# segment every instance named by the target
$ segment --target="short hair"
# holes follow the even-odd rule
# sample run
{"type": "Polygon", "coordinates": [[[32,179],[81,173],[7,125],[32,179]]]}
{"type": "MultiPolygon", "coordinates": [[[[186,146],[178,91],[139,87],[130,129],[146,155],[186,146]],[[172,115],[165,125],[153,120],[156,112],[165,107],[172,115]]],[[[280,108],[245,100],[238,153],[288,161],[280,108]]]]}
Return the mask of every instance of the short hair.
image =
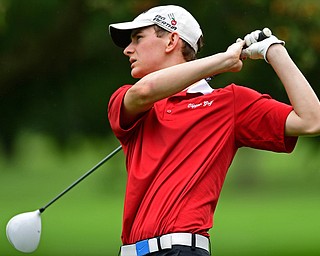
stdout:
{"type": "MultiPolygon", "coordinates": [[[[196,51],[191,47],[189,43],[188,43],[182,39],[182,40],[184,44],[182,48],[182,54],[185,60],[187,61],[191,61],[197,59],[197,53],[200,51],[204,44],[203,36],[201,34],[201,36],[197,42],[198,50],[198,52],[194,52],[196,51]]],[[[171,33],[157,25],[151,25],[153,26],[156,33],[157,37],[161,37],[166,33],[171,33]]]]}

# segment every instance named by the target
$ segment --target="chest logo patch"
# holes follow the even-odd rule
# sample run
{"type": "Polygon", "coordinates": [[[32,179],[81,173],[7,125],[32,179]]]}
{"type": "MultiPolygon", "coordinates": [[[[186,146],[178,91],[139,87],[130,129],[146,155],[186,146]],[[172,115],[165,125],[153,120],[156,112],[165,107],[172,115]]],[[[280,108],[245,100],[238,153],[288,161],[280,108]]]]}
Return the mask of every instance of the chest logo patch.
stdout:
{"type": "Polygon", "coordinates": [[[198,103],[190,103],[188,104],[188,108],[195,109],[201,107],[210,107],[214,101],[212,100],[210,101],[205,101],[198,103]]]}

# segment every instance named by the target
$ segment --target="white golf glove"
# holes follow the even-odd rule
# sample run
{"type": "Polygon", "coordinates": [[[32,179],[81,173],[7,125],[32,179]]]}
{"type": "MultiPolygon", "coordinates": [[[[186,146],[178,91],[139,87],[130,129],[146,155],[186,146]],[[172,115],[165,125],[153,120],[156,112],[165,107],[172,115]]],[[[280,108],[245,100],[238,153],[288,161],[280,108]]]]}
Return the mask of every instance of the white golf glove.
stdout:
{"type": "Polygon", "coordinates": [[[241,57],[243,58],[260,59],[264,59],[268,63],[267,57],[266,57],[269,47],[274,44],[280,44],[285,45],[285,42],[272,35],[261,41],[258,41],[259,35],[262,32],[259,30],[257,30],[247,35],[243,38],[246,43],[247,48],[243,49],[242,52],[241,57]]]}

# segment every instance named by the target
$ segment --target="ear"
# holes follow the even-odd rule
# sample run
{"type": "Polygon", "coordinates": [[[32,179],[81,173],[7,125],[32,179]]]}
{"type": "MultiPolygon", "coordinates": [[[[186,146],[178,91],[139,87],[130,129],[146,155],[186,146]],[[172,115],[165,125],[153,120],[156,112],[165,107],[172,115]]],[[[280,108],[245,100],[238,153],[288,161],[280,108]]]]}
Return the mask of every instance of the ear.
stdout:
{"type": "Polygon", "coordinates": [[[169,34],[168,35],[168,40],[166,50],[167,53],[171,52],[179,45],[180,37],[178,33],[177,32],[173,32],[169,34]]]}

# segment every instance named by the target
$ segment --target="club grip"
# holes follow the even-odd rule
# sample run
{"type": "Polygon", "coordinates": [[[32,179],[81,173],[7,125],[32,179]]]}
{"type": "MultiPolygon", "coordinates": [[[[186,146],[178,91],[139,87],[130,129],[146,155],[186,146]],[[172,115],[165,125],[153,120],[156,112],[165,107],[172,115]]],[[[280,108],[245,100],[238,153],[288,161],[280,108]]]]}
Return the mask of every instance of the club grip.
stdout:
{"type": "Polygon", "coordinates": [[[271,30],[268,28],[264,28],[259,34],[257,41],[258,41],[258,42],[263,40],[271,36],[272,34],[271,30]]]}

